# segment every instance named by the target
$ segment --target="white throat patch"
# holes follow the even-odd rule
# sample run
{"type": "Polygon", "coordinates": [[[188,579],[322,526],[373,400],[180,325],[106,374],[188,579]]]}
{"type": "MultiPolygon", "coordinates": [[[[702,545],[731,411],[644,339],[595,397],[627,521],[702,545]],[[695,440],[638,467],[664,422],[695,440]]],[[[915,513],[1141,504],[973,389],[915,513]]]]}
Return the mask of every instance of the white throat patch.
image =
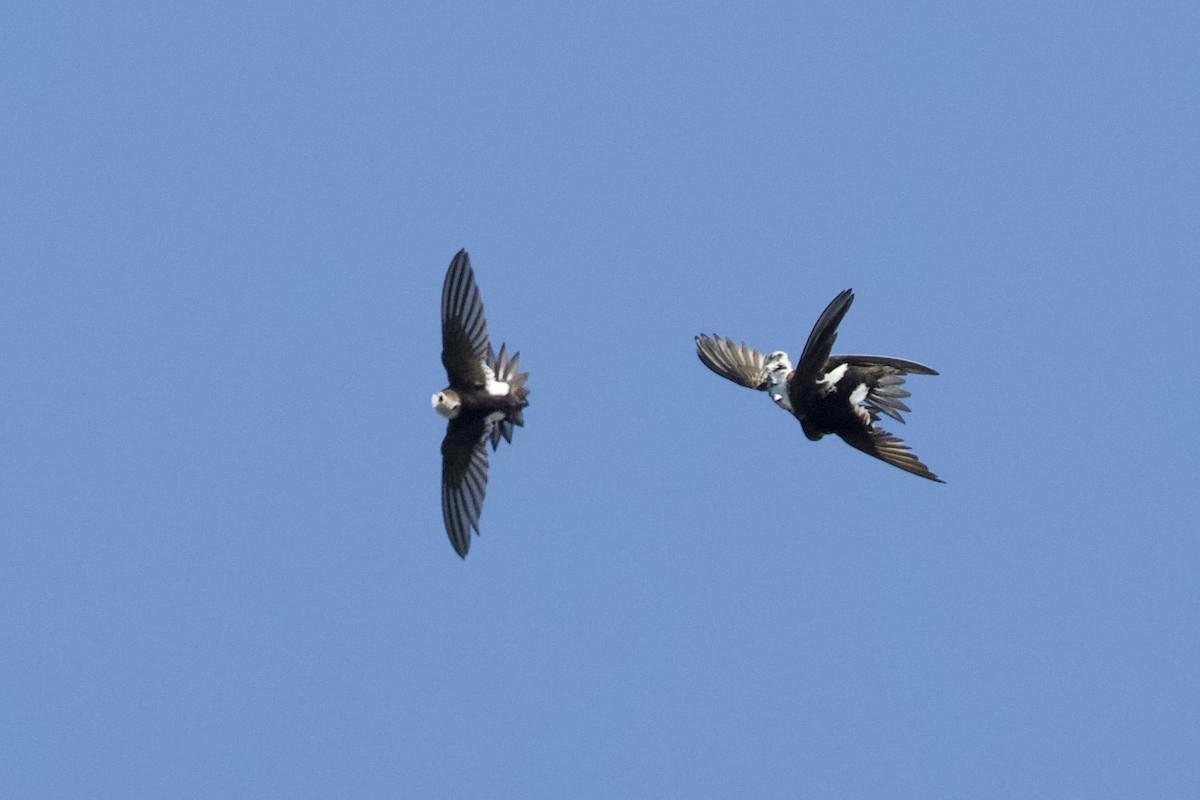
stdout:
{"type": "Polygon", "coordinates": [[[461,400],[455,391],[447,389],[434,394],[431,399],[431,403],[435,411],[441,416],[447,419],[453,419],[457,417],[461,411],[461,400]]]}
{"type": "Polygon", "coordinates": [[[792,371],[792,365],[786,353],[782,351],[776,351],[769,355],[764,361],[766,389],[774,402],[783,409],[792,413],[793,409],[787,392],[787,379],[792,371]]]}
{"type": "Polygon", "coordinates": [[[786,391],[786,387],[779,385],[775,385],[768,389],[770,395],[772,399],[778,406],[791,413],[795,412],[786,391]]]}

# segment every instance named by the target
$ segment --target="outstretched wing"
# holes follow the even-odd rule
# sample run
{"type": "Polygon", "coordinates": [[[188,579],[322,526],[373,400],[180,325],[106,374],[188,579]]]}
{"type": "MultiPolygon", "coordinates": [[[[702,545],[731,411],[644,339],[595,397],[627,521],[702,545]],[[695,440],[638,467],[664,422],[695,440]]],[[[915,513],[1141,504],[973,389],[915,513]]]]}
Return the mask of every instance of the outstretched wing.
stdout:
{"type": "Polygon", "coordinates": [[[482,362],[489,358],[490,350],[486,319],[480,294],[474,278],[468,255],[464,248],[457,253],[450,264],[444,282],[441,305],[443,349],[442,358],[451,386],[482,385],[485,379],[481,366],[482,362]]]}
{"type": "Polygon", "coordinates": [[[912,474],[938,482],[945,483],[922,463],[902,440],[888,432],[872,426],[849,433],[837,434],[850,446],[912,474]]]}
{"type": "Polygon", "coordinates": [[[491,432],[491,424],[479,415],[459,416],[449,423],[441,448],[443,457],[442,478],[442,509],[446,531],[455,550],[464,559],[469,549],[471,529],[478,531],[478,521],[482,511],[488,475],[488,458],[486,445],[491,432]]]}
{"type": "Polygon", "coordinates": [[[835,355],[830,357],[835,363],[846,363],[853,367],[887,366],[893,368],[898,374],[939,375],[937,371],[930,367],[916,362],[893,357],[873,355],[835,355]]]}
{"type": "Polygon", "coordinates": [[[806,408],[812,395],[816,390],[816,382],[824,374],[827,362],[837,335],[837,329],[853,301],[854,297],[852,290],[848,289],[838,294],[827,306],[811,331],[794,373],[788,382],[789,398],[794,408],[799,410],[806,408]]]}
{"type": "Polygon", "coordinates": [[[707,367],[720,376],[746,387],[758,390],[767,390],[766,376],[765,359],[762,353],[748,346],[744,342],[739,344],[728,338],[720,337],[715,334],[711,337],[703,334],[695,338],[698,357],[707,367]]]}

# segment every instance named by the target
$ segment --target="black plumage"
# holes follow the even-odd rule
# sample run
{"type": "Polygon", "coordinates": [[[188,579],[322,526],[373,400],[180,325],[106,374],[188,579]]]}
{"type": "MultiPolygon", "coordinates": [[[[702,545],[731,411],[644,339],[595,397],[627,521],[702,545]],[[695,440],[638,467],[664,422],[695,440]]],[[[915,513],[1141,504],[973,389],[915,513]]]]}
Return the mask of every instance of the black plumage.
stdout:
{"type": "Polygon", "coordinates": [[[441,305],[443,350],[442,361],[447,373],[449,386],[432,397],[434,409],[449,420],[442,444],[442,512],[447,533],[456,552],[464,559],[469,549],[471,529],[478,533],[489,469],[487,444],[490,440],[494,452],[502,438],[511,443],[513,427],[524,425],[523,410],[528,404],[527,373],[519,373],[519,353],[509,357],[504,344],[497,356],[489,343],[487,320],[467,252],[462,249],[451,262],[444,281],[441,305]]]}
{"type": "Polygon", "coordinates": [[[911,395],[901,387],[907,374],[937,375],[937,371],[916,362],[885,356],[855,355],[831,355],[839,326],[855,297],[850,289],[834,297],[813,327],[796,368],[792,371],[786,353],[776,352],[768,356],[746,345],[723,337],[702,335],[695,338],[699,359],[715,373],[748,388],[769,392],[776,403],[793,414],[800,422],[806,437],[815,441],[830,433],[838,436],[849,445],[910,473],[938,482],[944,482],[924,465],[901,439],[875,425],[882,414],[902,423],[901,412],[911,411],[903,400],[911,395]]]}

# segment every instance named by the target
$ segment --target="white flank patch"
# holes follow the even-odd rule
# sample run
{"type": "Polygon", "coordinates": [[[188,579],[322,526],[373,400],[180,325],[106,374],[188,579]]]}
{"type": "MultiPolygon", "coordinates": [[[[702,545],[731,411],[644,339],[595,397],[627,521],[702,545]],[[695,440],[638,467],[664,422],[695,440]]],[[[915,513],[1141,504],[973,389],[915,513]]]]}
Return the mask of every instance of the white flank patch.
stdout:
{"type": "Polygon", "coordinates": [[[868,387],[865,383],[861,383],[853,390],[849,398],[852,405],[859,405],[863,403],[868,393],[868,387]]]}
{"type": "Polygon", "coordinates": [[[842,379],[848,369],[849,364],[843,363],[823,376],[817,383],[818,389],[824,394],[828,394],[836,391],[838,382],[842,379]]]}
{"type": "Polygon", "coordinates": [[[871,426],[871,419],[869,411],[863,404],[868,394],[869,390],[867,384],[861,382],[851,393],[849,399],[851,406],[855,412],[866,425],[871,426]]]}
{"type": "Polygon", "coordinates": [[[504,396],[508,395],[510,391],[510,385],[506,382],[496,380],[494,371],[486,363],[481,361],[481,365],[485,378],[484,388],[488,395],[493,396],[504,396]]]}

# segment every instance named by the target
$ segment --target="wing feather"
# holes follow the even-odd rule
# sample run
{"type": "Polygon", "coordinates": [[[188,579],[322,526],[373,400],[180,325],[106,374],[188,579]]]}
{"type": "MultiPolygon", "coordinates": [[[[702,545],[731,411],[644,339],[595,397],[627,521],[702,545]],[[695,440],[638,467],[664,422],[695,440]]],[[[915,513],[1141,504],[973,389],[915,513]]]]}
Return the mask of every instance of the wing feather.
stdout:
{"type": "Polygon", "coordinates": [[[443,457],[442,482],[442,510],[446,530],[455,551],[465,559],[469,548],[471,530],[479,531],[478,523],[485,497],[488,474],[487,442],[489,438],[491,425],[483,417],[458,417],[449,423],[441,448],[443,457]]]}
{"type": "Polygon", "coordinates": [[[919,363],[891,357],[855,355],[851,356],[831,355],[827,363],[827,370],[832,370],[845,363],[850,368],[853,382],[863,381],[869,389],[863,403],[870,409],[886,415],[903,424],[901,413],[912,411],[902,399],[912,396],[910,392],[902,388],[905,382],[903,376],[908,374],[937,375],[936,371],[919,363]]]}
{"type": "Polygon", "coordinates": [[[711,370],[722,377],[746,387],[758,390],[766,390],[766,377],[765,358],[761,352],[743,343],[736,343],[732,340],[715,334],[711,337],[703,334],[695,337],[698,358],[711,370]]]}
{"type": "Polygon", "coordinates": [[[852,303],[854,298],[852,290],[848,289],[841,292],[828,304],[811,331],[795,370],[788,382],[789,399],[794,409],[800,412],[807,408],[816,390],[816,382],[826,371],[826,365],[837,336],[837,329],[852,303]]]}
{"type": "Polygon", "coordinates": [[[441,306],[443,345],[442,359],[452,386],[477,385],[485,382],[481,364],[489,359],[491,352],[484,308],[467,252],[463,249],[456,254],[449,267],[444,281],[441,306]]]}
{"type": "Polygon", "coordinates": [[[912,474],[940,483],[945,483],[919,460],[906,443],[894,435],[882,429],[872,427],[848,433],[838,434],[847,444],[865,453],[912,474]]]}
{"type": "Polygon", "coordinates": [[[893,357],[873,355],[834,355],[829,358],[836,363],[846,363],[851,366],[862,367],[869,367],[879,365],[891,367],[899,374],[938,375],[936,370],[920,363],[893,357]]]}

